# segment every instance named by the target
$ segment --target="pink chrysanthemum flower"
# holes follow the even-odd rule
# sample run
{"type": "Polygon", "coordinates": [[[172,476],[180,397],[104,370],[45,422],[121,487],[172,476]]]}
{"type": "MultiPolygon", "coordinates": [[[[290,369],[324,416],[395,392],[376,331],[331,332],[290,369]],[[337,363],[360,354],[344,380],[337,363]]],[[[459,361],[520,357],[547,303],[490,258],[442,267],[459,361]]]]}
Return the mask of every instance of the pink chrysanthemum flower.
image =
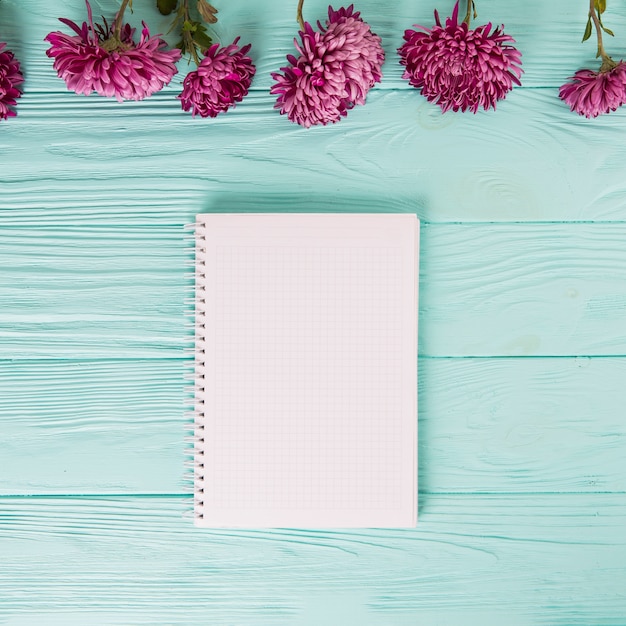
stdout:
{"type": "Polygon", "coordinates": [[[20,70],[20,65],[11,51],[5,49],[7,44],[0,41],[0,121],[17,115],[13,109],[16,104],[16,99],[20,97],[22,92],[16,87],[24,81],[23,76],[20,70]]]}
{"type": "Polygon", "coordinates": [[[133,38],[135,30],[127,24],[123,25],[118,38],[109,25],[94,25],[90,5],[86,1],[89,23],[83,23],[81,28],[68,19],[60,18],[61,22],[70,27],[77,35],[71,36],[59,31],[49,33],[45,39],[52,45],[45,53],[54,60],[54,68],[70,89],[79,94],[89,95],[93,92],[103,96],[114,96],[120,103],[124,100],[140,100],[153,94],[169,83],[177,71],[175,64],[181,56],[180,49],[165,50],[167,44],[157,36],[151,37],[148,29],[144,22],[140,42],[136,44],[133,38]]]}
{"type": "Polygon", "coordinates": [[[335,123],[356,105],[363,104],[370,88],[382,78],[381,70],[384,58],[380,37],[371,32],[370,27],[351,6],[336,11],[330,6],[325,28],[318,22],[318,32],[308,23],[304,23],[304,30],[299,32],[300,42],[293,40],[300,57],[287,55],[290,66],[281,68],[281,73],[272,73],[275,82],[270,92],[279,96],[274,108],[287,115],[290,120],[308,128],[313,125],[335,123]]]}
{"type": "Polygon", "coordinates": [[[486,110],[496,107],[497,100],[503,99],[515,84],[520,85],[521,67],[521,53],[512,45],[514,38],[504,34],[501,27],[491,31],[492,23],[471,30],[465,22],[458,23],[458,1],[451,15],[443,28],[436,10],[435,17],[436,25],[430,29],[415,25],[423,31],[405,30],[404,38],[405,42],[399,49],[400,63],[406,67],[403,76],[430,101],[440,106],[443,112],[469,110],[476,113],[481,106],[486,110]]]}
{"type": "Polygon", "coordinates": [[[225,112],[243,99],[247,94],[256,69],[250,57],[246,56],[251,47],[250,43],[239,49],[237,37],[233,43],[225,47],[220,48],[219,44],[212,45],[206,52],[197,69],[188,73],[183,82],[183,90],[178,97],[184,111],[192,110],[192,116],[198,114],[202,117],[215,117],[221,112],[225,112]]]}
{"type": "Polygon", "coordinates": [[[601,114],[608,113],[615,110],[626,102],[626,64],[621,60],[618,64],[612,63],[607,65],[608,69],[597,72],[587,69],[579,70],[569,79],[573,81],[560,86],[559,97],[569,105],[571,110],[588,118],[594,118],[601,114]]]}

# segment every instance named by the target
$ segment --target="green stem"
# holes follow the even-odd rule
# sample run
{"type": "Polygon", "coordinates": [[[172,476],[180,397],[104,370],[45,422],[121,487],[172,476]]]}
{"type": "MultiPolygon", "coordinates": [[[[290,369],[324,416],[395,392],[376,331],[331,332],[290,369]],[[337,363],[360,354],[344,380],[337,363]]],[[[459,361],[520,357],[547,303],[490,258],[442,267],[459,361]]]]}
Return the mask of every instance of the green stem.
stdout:
{"type": "Polygon", "coordinates": [[[465,17],[463,21],[469,28],[472,17],[472,10],[473,12],[473,17],[476,18],[477,14],[475,8],[474,0],[467,0],[467,9],[465,17]]]}
{"type": "Polygon", "coordinates": [[[126,9],[130,1],[131,0],[123,0],[115,21],[114,36],[117,41],[121,41],[121,32],[123,20],[123,16],[126,9]]]}
{"type": "MultiPolygon", "coordinates": [[[[183,31],[182,36],[183,36],[184,46],[185,50],[189,52],[197,66],[200,66],[201,61],[198,55],[196,45],[191,32],[189,31],[183,31]]],[[[190,22],[189,1],[187,0],[183,0],[184,16],[184,22],[190,22]]]]}
{"type": "Polygon", "coordinates": [[[603,37],[601,24],[595,8],[595,0],[590,0],[589,16],[591,19],[595,27],[597,36],[597,53],[596,57],[600,57],[603,61],[599,72],[607,72],[614,68],[617,65],[606,52],[603,43],[603,37]]]}
{"type": "Polygon", "coordinates": [[[299,24],[302,31],[306,30],[305,29],[303,17],[302,12],[303,8],[304,0],[299,0],[297,10],[297,20],[299,24]]]}

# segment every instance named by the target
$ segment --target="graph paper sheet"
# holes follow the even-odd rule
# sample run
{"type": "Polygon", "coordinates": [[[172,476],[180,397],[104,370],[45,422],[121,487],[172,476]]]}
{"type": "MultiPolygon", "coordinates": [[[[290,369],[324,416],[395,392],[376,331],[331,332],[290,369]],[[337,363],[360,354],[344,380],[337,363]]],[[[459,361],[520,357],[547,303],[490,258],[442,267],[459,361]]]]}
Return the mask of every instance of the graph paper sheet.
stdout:
{"type": "Polygon", "coordinates": [[[418,221],[415,215],[396,214],[199,214],[196,226],[196,379],[196,525],[214,527],[409,527],[417,522],[417,363],[418,221]]]}

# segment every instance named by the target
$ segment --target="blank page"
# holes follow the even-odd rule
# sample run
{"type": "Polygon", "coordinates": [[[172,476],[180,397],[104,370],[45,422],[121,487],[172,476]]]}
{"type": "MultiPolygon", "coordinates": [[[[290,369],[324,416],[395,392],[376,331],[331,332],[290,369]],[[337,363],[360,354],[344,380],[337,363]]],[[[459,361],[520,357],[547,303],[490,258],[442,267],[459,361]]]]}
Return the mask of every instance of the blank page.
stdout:
{"type": "Polygon", "coordinates": [[[205,214],[197,216],[196,235],[196,497],[196,525],[216,527],[411,527],[417,520],[417,318],[419,223],[415,215],[399,214],[205,214]]]}

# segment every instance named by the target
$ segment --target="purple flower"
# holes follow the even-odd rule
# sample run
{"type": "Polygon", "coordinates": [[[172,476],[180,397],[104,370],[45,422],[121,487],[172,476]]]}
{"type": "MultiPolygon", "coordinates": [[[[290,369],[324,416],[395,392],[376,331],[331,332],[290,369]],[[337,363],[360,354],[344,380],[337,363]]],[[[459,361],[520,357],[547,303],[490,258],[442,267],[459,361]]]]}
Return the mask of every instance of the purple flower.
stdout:
{"type": "Polygon", "coordinates": [[[77,35],[71,36],[59,31],[49,33],[45,39],[52,45],[45,53],[54,60],[54,68],[70,89],[80,94],[88,95],[95,92],[103,96],[114,96],[120,102],[124,100],[140,100],[151,95],[168,84],[177,71],[175,64],[181,56],[180,49],[165,50],[167,44],[157,36],[151,37],[148,29],[144,22],[139,44],[132,40],[135,30],[127,24],[123,25],[118,39],[109,24],[94,26],[90,5],[86,1],[89,23],[83,23],[81,28],[68,19],[60,18],[61,22],[70,27],[77,35]]]}
{"type": "Polygon", "coordinates": [[[384,58],[381,40],[360,17],[360,12],[353,12],[353,5],[336,11],[330,6],[325,28],[318,22],[318,31],[308,23],[304,23],[304,30],[299,32],[300,42],[293,40],[300,57],[288,55],[289,66],[281,68],[281,73],[272,73],[276,83],[271,88],[270,93],[279,95],[274,108],[287,115],[290,120],[308,128],[313,125],[335,123],[357,104],[364,104],[368,90],[383,77],[381,70],[384,58]]]}
{"type": "Polygon", "coordinates": [[[465,22],[458,23],[458,1],[450,18],[446,18],[445,28],[441,26],[438,14],[435,10],[436,25],[430,29],[415,25],[424,32],[408,29],[404,35],[405,42],[399,49],[400,63],[406,67],[403,76],[429,100],[440,106],[443,112],[469,110],[475,113],[482,106],[486,111],[492,106],[495,110],[497,100],[503,99],[515,84],[520,85],[521,67],[521,53],[509,43],[515,43],[513,38],[504,34],[501,27],[491,32],[492,23],[471,30],[465,22]]]}
{"type": "Polygon", "coordinates": [[[621,61],[617,64],[611,63],[606,67],[612,68],[597,72],[587,69],[578,70],[570,80],[574,81],[560,86],[559,97],[569,105],[571,110],[588,118],[594,118],[601,114],[614,111],[626,102],[626,63],[621,61]]]}
{"type": "Polygon", "coordinates": [[[13,53],[6,49],[6,43],[0,42],[0,121],[16,115],[12,107],[16,106],[16,99],[20,97],[22,92],[16,87],[24,81],[23,77],[20,70],[20,64],[15,58],[13,53]]]}
{"type": "Polygon", "coordinates": [[[251,82],[256,70],[250,57],[245,56],[250,49],[250,44],[239,49],[237,37],[233,43],[220,49],[219,44],[212,45],[206,52],[204,57],[196,70],[190,72],[184,79],[182,92],[178,97],[181,101],[183,110],[192,112],[192,116],[198,114],[202,117],[215,117],[221,112],[225,112],[243,99],[248,92],[251,82]]]}

